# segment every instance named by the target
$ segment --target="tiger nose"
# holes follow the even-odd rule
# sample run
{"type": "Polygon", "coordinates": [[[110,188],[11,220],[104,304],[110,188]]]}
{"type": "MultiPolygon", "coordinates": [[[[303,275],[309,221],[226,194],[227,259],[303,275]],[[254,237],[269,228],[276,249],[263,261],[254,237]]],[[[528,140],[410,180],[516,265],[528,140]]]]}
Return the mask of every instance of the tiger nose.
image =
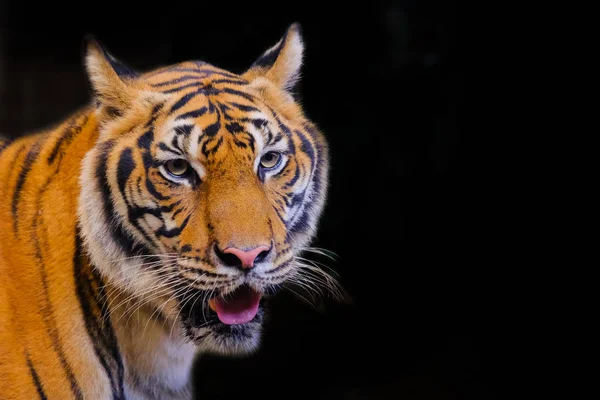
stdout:
{"type": "Polygon", "coordinates": [[[264,260],[269,253],[271,249],[270,247],[263,245],[247,250],[234,247],[229,247],[221,251],[217,248],[215,249],[218,256],[225,265],[233,267],[241,267],[242,269],[253,268],[255,263],[264,260]]]}

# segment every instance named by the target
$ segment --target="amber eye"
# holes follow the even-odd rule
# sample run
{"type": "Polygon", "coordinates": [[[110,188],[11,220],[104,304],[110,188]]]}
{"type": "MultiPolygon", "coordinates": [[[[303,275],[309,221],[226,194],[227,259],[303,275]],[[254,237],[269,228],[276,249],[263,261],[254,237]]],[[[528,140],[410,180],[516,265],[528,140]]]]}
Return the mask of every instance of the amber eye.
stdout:
{"type": "Polygon", "coordinates": [[[189,168],[188,162],[182,159],[175,159],[167,162],[165,165],[166,170],[172,175],[176,177],[180,177],[186,174],[189,168]]]}
{"type": "Polygon", "coordinates": [[[281,154],[274,152],[269,152],[265,154],[261,157],[260,163],[261,167],[265,169],[271,169],[277,166],[278,165],[281,158],[281,154]]]}

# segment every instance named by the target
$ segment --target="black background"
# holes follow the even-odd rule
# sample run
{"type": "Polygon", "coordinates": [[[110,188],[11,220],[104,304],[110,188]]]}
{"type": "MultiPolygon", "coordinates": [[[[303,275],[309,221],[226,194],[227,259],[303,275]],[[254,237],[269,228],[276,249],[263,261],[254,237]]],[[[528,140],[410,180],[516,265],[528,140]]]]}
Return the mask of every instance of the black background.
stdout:
{"type": "Polygon", "coordinates": [[[342,5],[287,3],[277,5],[193,2],[92,4],[89,8],[12,0],[0,2],[0,131],[13,137],[58,121],[90,100],[81,60],[83,35],[93,32],[116,57],[141,71],[189,59],[200,59],[240,74],[260,53],[275,43],[292,21],[301,23],[306,46],[305,61],[298,90],[307,114],[325,132],[331,147],[330,194],[315,245],[337,253],[337,262],[312,256],[337,271],[353,302],[344,304],[325,298],[310,305],[290,293],[282,293],[275,302],[259,353],[240,359],[203,356],[195,372],[199,397],[208,399],[245,397],[355,399],[429,399],[494,398],[497,390],[495,375],[501,371],[496,359],[502,348],[490,295],[494,280],[489,271],[494,255],[484,254],[487,247],[482,196],[472,161],[471,144],[461,128],[464,93],[464,63],[457,40],[458,15],[453,2],[429,0],[372,1],[342,5]]]}

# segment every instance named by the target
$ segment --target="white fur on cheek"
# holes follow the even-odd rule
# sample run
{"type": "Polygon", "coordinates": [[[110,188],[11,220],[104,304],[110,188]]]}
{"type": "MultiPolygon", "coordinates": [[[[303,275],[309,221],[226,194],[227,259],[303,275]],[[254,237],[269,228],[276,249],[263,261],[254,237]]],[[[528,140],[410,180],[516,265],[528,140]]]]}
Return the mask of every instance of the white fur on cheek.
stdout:
{"type": "Polygon", "coordinates": [[[140,273],[142,260],[126,259],[127,255],[117,245],[106,222],[104,212],[98,209],[99,201],[102,197],[101,189],[97,187],[97,181],[95,177],[97,165],[98,152],[95,148],[86,154],[82,163],[82,170],[79,181],[81,191],[78,208],[78,219],[85,246],[93,264],[101,273],[105,277],[122,289],[136,293],[141,293],[151,285],[156,285],[157,281],[152,275],[140,273]]]}
{"type": "Polygon", "coordinates": [[[190,133],[189,138],[187,150],[189,155],[190,163],[197,173],[200,179],[204,179],[206,175],[206,170],[202,164],[198,161],[200,156],[199,151],[199,146],[200,138],[203,133],[201,129],[197,126],[195,126],[190,133]]]}

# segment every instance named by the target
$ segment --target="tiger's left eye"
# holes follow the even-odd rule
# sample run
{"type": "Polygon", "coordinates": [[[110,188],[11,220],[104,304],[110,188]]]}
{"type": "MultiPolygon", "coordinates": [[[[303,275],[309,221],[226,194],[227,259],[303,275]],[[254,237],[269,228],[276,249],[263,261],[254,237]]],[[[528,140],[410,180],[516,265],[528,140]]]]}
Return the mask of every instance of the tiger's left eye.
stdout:
{"type": "Polygon", "coordinates": [[[277,166],[278,165],[282,155],[276,152],[269,152],[265,154],[261,158],[260,162],[260,166],[265,169],[271,169],[277,166]]]}
{"type": "Polygon", "coordinates": [[[165,166],[167,171],[172,175],[176,177],[180,177],[184,175],[188,171],[189,167],[189,165],[187,161],[180,159],[174,159],[176,160],[171,160],[167,162],[165,166]]]}

